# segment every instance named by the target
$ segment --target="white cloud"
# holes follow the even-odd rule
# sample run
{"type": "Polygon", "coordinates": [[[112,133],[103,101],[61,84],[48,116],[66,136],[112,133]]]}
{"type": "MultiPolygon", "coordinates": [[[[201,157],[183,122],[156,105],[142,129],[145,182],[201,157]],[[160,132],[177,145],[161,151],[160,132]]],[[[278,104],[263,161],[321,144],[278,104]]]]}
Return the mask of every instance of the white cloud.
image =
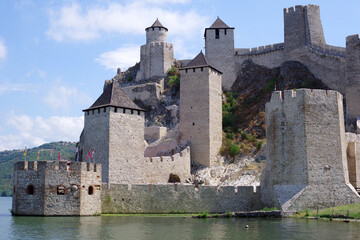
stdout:
{"type": "Polygon", "coordinates": [[[34,92],[36,91],[33,86],[34,85],[29,84],[19,83],[3,82],[0,82],[0,95],[7,93],[14,92],[34,92]]]}
{"type": "Polygon", "coordinates": [[[120,67],[123,70],[125,70],[136,63],[140,61],[140,46],[129,45],[117,49],[113,51],[110,51],[103,53],[97,58],[95,60],[106,68],[115,70],[120,67]]]}
{"type": "Polygon", "coordinates": [[[0,62],[5,60],[7,55],[7,49],[5,45],[5,43],[0,37],[0,62]]]}
{"type": "Polygon", "coordinates": [[[69,110],[71,106],[78,105],[89,105],[92,101],[92,100],[88,95],[74,87],[70,87],[62,84],[60,80],[57,80],[50,88],[47,92],[47,94],[43,100],[49,107],[55,110],[60,110],[67,111],[69,110]]]}
{"type": "Polygon", "coordinates": [[[10,134],[0,134],[0,151],[15,149],[21,149],[25,147],[35,147],[47,142],[58,141],[69,141],[73,142],[78,141],[81,132],[83,128],[83,124],[84,120],[83,116],[79,117],[53,116],[48,118],[36,117],[31,117],[27,115],[17,115],[13,112],[7,116],[6,126],[8,131],[13,132],[10,134]]]}
{"type": "MultiPolygon", "coordinates": [[[[145,34],[144,29],[149,26],[158,18],[169,30],[171,34],[185,38],[190,38],[204,30],[203,27],[208,25],[208,18],[199,14],[190,8],[183,11],[179,10],[168,10],[165,6],[161,6],[145,1],[136,1],[128,4],[122,4],[111,2],[104,6],[96,5],[86,8],[77,3],[72,3],[71,5],[63,6],[59,9],[49,11],[50,23],[50,27],[47,31],[47,35],[57,41],[85,41],[99,38],[105,33],[138,34],[145,34]]],[[[156,0],[155,3],[184,3],[189,2],[186,0],[156,0]]]]}

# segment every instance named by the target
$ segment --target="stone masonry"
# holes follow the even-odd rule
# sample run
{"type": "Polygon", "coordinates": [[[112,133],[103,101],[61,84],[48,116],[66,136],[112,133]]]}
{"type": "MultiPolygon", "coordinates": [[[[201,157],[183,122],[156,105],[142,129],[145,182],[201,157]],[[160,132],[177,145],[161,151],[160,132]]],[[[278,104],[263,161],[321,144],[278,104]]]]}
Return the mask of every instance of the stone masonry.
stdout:
{"type": "Polygon", "coordinates": [[[182,139],[190,141],[191,156],[192,160],[208,167],[211,165],[219,151],[222,143],[222,105],[221,72],[215,69],[201,52],[185,67],[180,70],[181,77],[180,80],[180,135],[182,139]]]}
{"type": "Polygon", "coordinates": [[[272,94],[271,102],[266,104],[267,164],[262,176],[261,187],[261,198],[264,206],[275,206],[286,211],[298,211],[296,210],[323,208],[352,203],[359,202],[360,198],[349,181],[347,165],[342,96],[341,94],[335,91],[301,89],[296,91],[290,90],[283,92],[277,91],[272,94]]]}
{"type": "Polygon", "coordinates": [[[53,216],[92,215],[101,213],[101,166],[97,164],[61,161],[60,162],[48,161],[39,161],[31,162],[24,161],[15,163],[13,180],[14,182],[14,191],[12,207],[12,211],[13,215],[30,215],[53,216]]]}
{"type": "Polygon", "coordinates": [[[165,76],[167,72],[171,67],[174,62],[173,51],[173,46],[171,43],[167,43],[167,35],[168,29],[163,26],[157,19],[152,26],[145,29],[146,33],[146,44],[141,46],[140,51],[140,71],[137,73],[136,80],[137,81],[154,77],[161,77],[165,76]]]}

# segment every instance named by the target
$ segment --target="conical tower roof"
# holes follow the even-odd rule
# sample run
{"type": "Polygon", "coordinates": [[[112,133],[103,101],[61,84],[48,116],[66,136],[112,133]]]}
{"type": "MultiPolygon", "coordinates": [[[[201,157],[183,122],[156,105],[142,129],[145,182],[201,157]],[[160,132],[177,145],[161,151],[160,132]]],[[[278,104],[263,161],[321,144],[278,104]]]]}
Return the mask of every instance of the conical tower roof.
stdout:
{"type": "Polygon", "coordinates": [[[139,108],[129,97],[120,87],[116,82],[112,81],[110,82],[112,83],[106,83],[103,93],[100,96],[90,108],[83,110],[84,111],[95,109],[108,106],[118,107],[144,111],[144,109],[139,108]]]}
{"type": "Polygon", "coordinates": [[[162,25],[160,21],[159,22],[158,17],[155,22],[149,27],[144,30],[146,30],[153,27],[158,27],[166,29],[167,32],[168,30],[168,29],[162,25]]]}
{"type": "Polygon", "coordinates": [[[216,69],[210,62],[203,53],[202,51],[192,60],[184,67],[182,69],[196,68],[203,67],[209,67],[219,72],[219,73],[223,73],[222,72],[216,69]]]}

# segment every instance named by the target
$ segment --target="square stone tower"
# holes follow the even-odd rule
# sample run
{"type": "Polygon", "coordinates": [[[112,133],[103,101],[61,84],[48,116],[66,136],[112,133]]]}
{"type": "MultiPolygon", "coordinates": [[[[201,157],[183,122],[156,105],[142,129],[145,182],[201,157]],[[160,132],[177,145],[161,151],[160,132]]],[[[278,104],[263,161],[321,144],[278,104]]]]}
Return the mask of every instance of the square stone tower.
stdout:
{"type": "Polygon", "coordinates": [[[140,51],[140,69],[137,74],[136,81],[147,79],[154,77],[161,77],[165,76],[167,72],[171,67],[174,62],[173,51],[173,46],[171,43],[167,43],[167,35],[168,29],[162,25],[158,19],[153,23],[153,25],[145,29],[146,33],[146,44],[141,46],[140,51]]]}
{"type": "Polygon", "coordinates": [[[232,28],[227,25],[218,17],[215,21],[210,27],[205,29],[204,37],[205,39],[205,51],[207,59],[212,63],[214,67],[222,72],[222,87],[227,90],[231,88],[236,79],[235,61],[234,38],[234,28],[232,28]]]}
{"type": "Polygon", "coordinates": [[[270,103],[266,103],[266,137],[267,141],[266,168],[262,174],[261,189],[261,198],[264,205],[268,207],[275,206],[286,211],[295,211],[307,209],[323,208],[359,202],[360,197],[349,182],[348,168],[347,164],[342,95],[335,91],[300,89],[295,91],[289,90],[285,91],[284,95],[279,91],[273,92],[270,103]]]}
{"type": "Polygon", "coordinates": [[[102,181],[109,183],[143,183],[143,177],[142,170],[144,159],[144,110],[138,107],[125,93],[120,87],[118,83],[113,81],[106,81],[103,93],[90,108],[83,110],[85,113],[85,122],[82,137],[83,141],[82,148],[83,155],[82,157],[84,161],[93,162],[102,164],[102,181]],[[93,159],[86,157],[91,154],[94,148],[94,154],[93,159]]]}
{"type": "Polygon", "coordinates": [[[210,167],[219,151],[222,144],[222,103],[221,72],[211,65],[211,64],[201,51],[188,65],[180,70],[180,134],[183,140],[190,140],[191,159],[205,166],[210,167]]]}

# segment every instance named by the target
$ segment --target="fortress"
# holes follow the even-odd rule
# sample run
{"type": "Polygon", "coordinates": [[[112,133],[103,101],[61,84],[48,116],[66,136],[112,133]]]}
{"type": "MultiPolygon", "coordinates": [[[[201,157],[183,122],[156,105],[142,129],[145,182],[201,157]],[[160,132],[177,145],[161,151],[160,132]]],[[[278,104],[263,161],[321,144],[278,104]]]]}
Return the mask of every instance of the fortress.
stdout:
{"type": "Polygon", "coordinates": [[[358,87],[360,82],[360,41],[357,35],[346,37],[346,49],[326,45],[322,28],[318,6],[308,5],[284,9],[284,42],[252,49],[234,48],[234,28],[229,27],[219,17],[205,32],[205,56],[201,51],[193,60],[176,60],[173,56],[173,45],[167,42],[167,29],[158,20],[146,30],[146,44],[140,48],[140,67],[133,85],[121,88],[117,80],[106,81],[103,92],[93,105],[83,111],[85,116],[84,129],[80,137],[80,160],[86,162],[19,162],[15,164],[14,181],[13,215],[91,215],[99,213],[136,213],[201,212],[249,211],[274,206],[285,211],[328,207],[360,201],[356,188],[360,188],[360,137],[352,133],[345,133],[345,126],[355,133],[357,118],[360,114],[358,87]],[[289,60],[298,61],[306,65],[311,72],[332,90],[313,90],[307,89],[275,91],[266,107],[267,160],[260,187],[209,186],[186,183],[191,174],[190,160],[211,168],[222,145],[222,89],[227,90],[231,88],[244,61],[249,59],[265,67],[277,67],[289,60]],[[175,62],[180,65],[180,103],[179,107],[180,119],[179,126],[166,132],[160,127],[145,128],[145,111],[132,101],[139,98],[152,103],[160,100],[167,72],[175,62]],[[148,146],[145,138],[159,138],[158,143],[148,146]],[[95,150],[95,158],[84,157],[95,150]],[[343,105],[342,95],[346,96],[346,106],[343,105]],[[344,117],[344,106],[346,110],[346,125],[344,117]],[[170,140],[161,142],[161,138],[170,140]]]}

